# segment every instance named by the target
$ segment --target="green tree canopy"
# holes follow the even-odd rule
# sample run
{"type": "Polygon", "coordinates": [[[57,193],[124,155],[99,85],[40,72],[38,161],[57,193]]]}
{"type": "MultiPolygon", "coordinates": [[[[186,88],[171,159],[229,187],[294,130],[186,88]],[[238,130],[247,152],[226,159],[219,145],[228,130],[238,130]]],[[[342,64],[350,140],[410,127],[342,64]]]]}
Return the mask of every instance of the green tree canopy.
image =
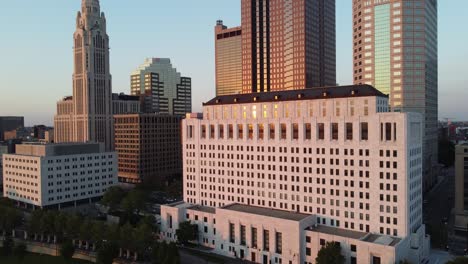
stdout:
{"type": "Polygon", "coordinates": [[[107,243],[103,243],[103,244],[98,251],[97,256],[97,263],[102,264],[112,264],[114,259],[118,256],[119,251],[118,247],[115,243],[109,242],[105,242],[107,243]]]}
{"type": "Polygon", "coordinates": [[[455,259],[446,263],[447,264],[468,264],[468,258],[464,257],[459,257],[455,259]]]}
{"type": "Polygon", "coordinates": [[[65,262],[70,263],[75,252],[75,248],[71,241],[67,239],[67,240],[62,243],[60,249],[60,255],[64,258],[65,262]]]}
{"type": "Polygon", "coordinates": [[[23,260],[26,254],[26,245],[22,243],[14,247],[13,251],[13,255],[17,257],[20,264],[23,260]]]}
{"type": "Polygon", "coordinates": [[[102,204],[108,206],[110,211],[114,211],[118,207],[122,200],[125,196],[125,192],[122,188],[115,186],[114,187],[110,187],[106,192],[102,200],[101,201],[102,204]]]}
{"type": "Polygon", "coordinates": [[[179,229],[176,230],[176,234],[177,238],[180,243],[184,244],[190,241],[196,240],[197,239],[198,231],[198,227],[197,225],[193,225],[190,221],[186,221],[179,224],[179,229]]]}
{"type": "Polygon", "coordinates": [[[316,263],[319,264],[343,264],[345,263],[345,259],[343,255],[341,253],[341,247],[339,243],[335,242],[327,242],[326,245],[321,248],[316,259],[316,263]]]}

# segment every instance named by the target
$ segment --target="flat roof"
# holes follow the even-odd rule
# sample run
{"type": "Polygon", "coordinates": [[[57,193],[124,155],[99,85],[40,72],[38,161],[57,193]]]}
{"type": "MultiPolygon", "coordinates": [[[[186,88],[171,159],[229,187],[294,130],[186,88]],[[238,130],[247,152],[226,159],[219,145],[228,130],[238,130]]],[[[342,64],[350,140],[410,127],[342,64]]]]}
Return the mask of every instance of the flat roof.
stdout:
{"type": "Polygon", "coordinates": [[[215,214],[216,211],[215,208],[211,207],[204,206],[198,205],[194,205],[196,206],[189,207],[186,209],[195,210],[193,211],[197,211],[213,214],[215,214]]]}
{"type": "Polygon", "coordinates": [[[234,95],[218,96],[203,104],[204,106],[217,105],[238,104],[255,103],[264,102],[308,100],[331,99],[337,98],[360,97],[370,97],[372,96],[389,98],[384,94],[372,86],[368,85],[350,85],[348,86],[325,87],[295,90],[258,93],[238,94],[234,95]]]}
{"type": "Polygon", "coordinates": [[[292,212],[265,208],[246,205],[238,204],[233,204],[220,208],[222,209],[251,214],[258,215],[266,216],[276,218],[295,221],[300,221],[306,218],[312,216],[305,214],[292,212]]]}
{"type": "Polygon", "coordinates": [[[361,240],[362,239],[368,235],[368,233],[350,230],[343,229],[334,227],[319,225],[315,226],[313,226],[308,228],[308,230],[320,233],[322,233],[344,237],[361,240]]]}
{"type": "Polygon", "coordinates": [[[394,246],[398,244],[401,240],[400,238],[397,238],[389,236],[376,234],[369,234],[363,241],[369,242],[386,246],[394,246]]]}

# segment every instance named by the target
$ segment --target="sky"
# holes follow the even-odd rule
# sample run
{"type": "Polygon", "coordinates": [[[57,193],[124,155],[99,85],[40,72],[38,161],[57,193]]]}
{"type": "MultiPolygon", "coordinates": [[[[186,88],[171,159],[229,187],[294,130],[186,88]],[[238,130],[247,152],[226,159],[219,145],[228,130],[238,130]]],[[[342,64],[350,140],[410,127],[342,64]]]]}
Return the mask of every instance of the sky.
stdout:
{"type": "MultiPolygon", "coordinates": [[[[240,26],[240,0],[101,0],[101,10],[106,13],[108,33],[110,37],[111,71],[113,82],[113,92],[130,92],[130,73],[148,57],[171,58],[173,65],[184,75],[192,78],[193,111],[200,111],[202,102],[206,102],[215,95],[214,44],[214,27],[217,19],[222,19],[227,26],[240,26]]],[[[9,115],[25,116],[26,125],[41,124],[52,125],[57,103],[63,96],[72,95],[73,36],[76,14],[81,4],[81,0],[33,0],[7,1],[3,0],[0,10],[0,116],[9,115]]],[[[439,0],[439,119],[450,118],[457,120],[468,120],[468,32],[466,15],[468,11],[468,0],[439,0]]],[[[352,84],[352,11],[351,0],[336,0],[337,10],[337,82],[342,85],[352,84]]]]}

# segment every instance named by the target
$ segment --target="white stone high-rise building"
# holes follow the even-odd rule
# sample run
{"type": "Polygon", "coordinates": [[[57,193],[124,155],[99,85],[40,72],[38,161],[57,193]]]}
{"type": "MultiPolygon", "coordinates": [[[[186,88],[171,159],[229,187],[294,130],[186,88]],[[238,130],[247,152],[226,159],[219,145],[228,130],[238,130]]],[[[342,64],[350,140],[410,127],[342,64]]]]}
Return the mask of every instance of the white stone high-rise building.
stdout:
{"type": "Polygon", "coordinates": [[[327,241],[339,242],[348,263],[397,263],[405,258],[417,264],[426,257],[429,247],[422,219],[422,150],[423,120],[419,113],[388,113],[388,96],[367,85],[347,86],[265,93],[219,96],[203,105],[203,118],[198,115],[189,115],[183,122],[184,202],[162,207],[162,236],[168,240],[176,240],[175,233],[181,221],[191,221],[199,226],[199,243],[212,248],[219,254],[240,258],[259,263],[313,263],[320,248],[327,241]]]}
{"type": "Polygon", "coordinates": [[[111,76],[109,68],[109,38],[106,32],[106,19],[103,13],[100,12],[100,7],[99,0],[82,0],[82,9],[78,14],[76,20],[76,30],[74,34],[74,63],[73,86],[73,96],[65,99],[57,103],[57,114],[55,117],[55,140],[57,143],[64,142],[85,142],[92,141],[105,143],[105,148],[110,151],[113,147],[113,124],[111,76]]]}

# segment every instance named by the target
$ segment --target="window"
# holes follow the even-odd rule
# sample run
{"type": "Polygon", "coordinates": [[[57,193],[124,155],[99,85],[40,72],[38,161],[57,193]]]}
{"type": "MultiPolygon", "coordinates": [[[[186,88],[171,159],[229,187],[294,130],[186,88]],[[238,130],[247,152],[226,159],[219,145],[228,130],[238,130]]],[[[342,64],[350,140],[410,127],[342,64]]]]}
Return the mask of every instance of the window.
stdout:
{"type": "Polygon", "coordinates": [[[306,251],[306,256],[311,256],[311,248],[308,248],[307,246],[306,251]]]}
{"type": "Polygon", "coordinates": [[[253,248],[257,248],[258,247],[257,230],[256,228],[251,228],[251,245],[253,248]]]}
{"type": "Polygon", "coordinates": [[[201,138],[204,139],[206,138],[206,125],[202,125],[201,130],[202,130],[201,133],[201,138]]]}
{"type": "Polygon", "coordinates": [[[275,125],[273,124],[269,124],[269,138],[273,140],[275,139],[275,125]]]}
{"type": "Polygon", "coordinates": [[[320,245],[323,246],[324,246],[326,242],[325,241],[324,239],[320,239],[320,245]]]}
{"type": "Polygon", "coordinates": [[[224,139],[224,126],[223,125],[219,125],[219,137],[220,139],[224,139]]]}
{"type": "Polygon", "coordinates": [[[270,247],[269,246],[270,241],[269,240],[269,232],[268,230],[264,230],[263,233],[263,247],[264,251],[269,251],[270,247]]]}
{"type": "Polygon", "coordinates": [[[297,122],[296,124],[295,122],[292,126],[293,131],[292,135],[293,133],[293,138],[294,140],[298,140],[299,138],[299,130],[297,122]]]}
{"type": "Polygon", "coordinates": [[[259,135],[258,133],[258,138],[262,140],[264,139],[264,126],[263,124],[259,124],[258,127],[258,131],[259,135]]]}
{"type": "Polygon", "coordinates": [[[229,139],[233,139],[233,134],[234,134],[233,130],[233,126],[234,125],[230,124],[228,126],[228,137],[229,139]]]}
{"type": "Polygon", "coordinates": [[[254,125],[250,124],[248,126],[248,139],[252,140],[253,138],[253,126],[254,125]]]}
{"type": "Polygon", "coordinates": [[[241,245],[246,245],[246,227],[243,225],[241,225],[240,229],[241,241],[241,245]]]}
{"type": "Polygon", "coordinates": [[[338,123],[332,123],[332,140],[338,140],[338,123]]]}
{"type": "Polygon", "coordinates": [[[367,122],[363,122],[362,124],[361,122],[361,140],[368,140],[368,124],[367,122]]]}
{"type": "Polygon", "coordinates": [[[282,254],[282,233],[278,232],[277,231],[275,235],[276,241],[276,253],[278,254],[282,254]]]}
{"type": "Polygon", "coordinates": [[[351,251],[353,252],[357,252],[357,250],[356,245],[351,245],[351,251]]]}
{"type": "Polygon", "coordinates": [[[392,124],[390,123],[385,123],[385,137],[386,141],[391,141],[392,139],[392,124]]]}
{"type": "Polygon", "coordinates": [[[379,257],[373,256],[372,259],[372,264],[381,264],[381,258],[379,257]]]}
{"type": "Polygon", "coordinates": [[[281,139],[286,139],[287,137],[287,133],[286,124],[281,124],[281,139]]]}
{"type": "Polygon", "coordinates": [[[235,227],[233,223],[230,223],[229,226],[230,241],[231,243],[235,243],[235,227]]]}
{"type": "Polygon", "coordinates": [[[311,125],[310,123],[306,123],[305,126],[305,139],[307,140],[311,140],[312,138],[311,129],[311,125]]]}
{"type": "Polygon", "coordinates": [[[346,123],[346,140],[353,140],[353,124],[351,123],[346,123]]]}
{"type": "Polygon", "coordinates": [[[238,124],[237,126],[238,130],[238,139],[243,139],[243,126],[242,124],[238,124]]]}
{"type": "Polygon", "coordinates": [[[324,140],[324,123],[318,123],[317,130],[318,128],[318,139],[320,140],[324,140]]]}

